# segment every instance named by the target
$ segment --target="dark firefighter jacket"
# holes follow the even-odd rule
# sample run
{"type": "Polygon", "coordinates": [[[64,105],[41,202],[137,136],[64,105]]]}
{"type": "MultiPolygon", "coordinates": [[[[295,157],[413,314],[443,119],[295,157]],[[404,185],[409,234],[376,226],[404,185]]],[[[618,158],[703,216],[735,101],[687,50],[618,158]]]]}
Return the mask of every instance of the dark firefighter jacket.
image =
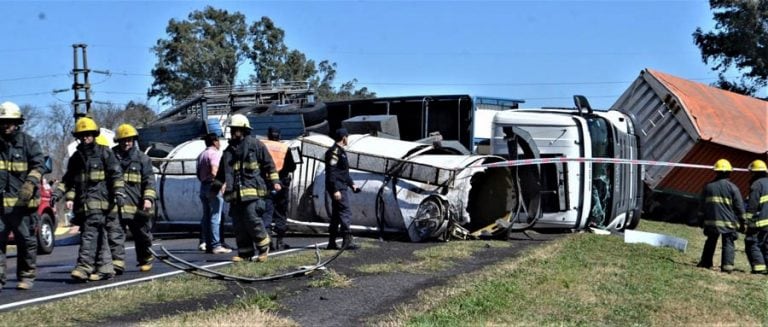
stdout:
{"type": "Polygon", "coordinates": [[[85,144],[81,143],[68,162],[66,171],[54,194],[56,198],[61,198],[62,193],[68,201],[74,201],[74,213],[88,215],[96,213],[104,214],[112,207],[115,192],[125,193],[123,175],[118,162],[114,154],[108,147],[95,144],[85,144]]]}
{"type": "Polygon", "coordinates": [[[340,190],[345,190],[355,184],[354,183],[349,173],[349,165],[347,155],[345,150],[337,144],[335,144],[326,151],[324,160],[325,164],[326,179],[325,183],[327,192],[332,194],[340,190]]]}
{"type": "Polygon", "coordinates": [[[749,227],[756,228],[764,228],[768,227],[768,177],[764,177],[754,180],[750,187],[750,191],[746,213],[745,213],[744,217],[747,222],[749,227]]]}
{"type": "MultiPolygon", "coordinates": [[[[127,153],[121,150],[119,145],[112,148],[114,154],[119,162],[123,173],[123,177],[125,184],[125,189],[126,201],[121,213],[122,218],[129,219],[133,217],[138,211],[143,210],[144,199],[149,200],[154,203],[156,198],[155,179],[150,158],[145,154],[139,151],[136,147],[132,147],[127,153]]],[[[117,207],[112,209],[112,214],[117,215],[117,207]]]]}
{"type": "Polygon", "coordinates": [[[265,197],[268,193],[266,179],[274,184],[279,182],[279,178],[269,152],[263,143],[254,137],[248,135],[241,141],[230,140],[229,144],[223,152],[216,177],[212,185],[212,189],[220,189],[222,184],[226,182],[226,188],[224,194],[225,201],[230,202],[238,201],[245,202],[265,197]]]}
{"type": "Polygon", "coordinates": [[[18,201],[18,193],[23,185],[27,180],[37,187],[39,187],[42,176],[44,163],[44,157],[40,145],[31,137],[27,134],[19,131],[7,138],[0,139],[0,187],[2,187],[2,201],[5,215],[9,213],[17,206],[25,206],[29,208],[37,208],[39,204],[39,192],[36,192],[32,199],[27,203],[22,203],[18,201]]]}
{"type": "Polygon", "coordinates": [[[731,182],[726,178],[721,178],[709,183],[705,187],[703,194],[703,202],[704,226],[705,230],[715,230],[719,233],[728,233],[738,231],[744,212],[744,202],[737,186],[731,182]]]}

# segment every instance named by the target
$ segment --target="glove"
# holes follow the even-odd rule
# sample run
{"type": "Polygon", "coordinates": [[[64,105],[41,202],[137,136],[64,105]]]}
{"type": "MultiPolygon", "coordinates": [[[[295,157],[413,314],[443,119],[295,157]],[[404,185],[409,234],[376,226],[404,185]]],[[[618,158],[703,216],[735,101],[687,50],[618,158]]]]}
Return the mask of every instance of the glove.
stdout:
{"type": "Polygon", "coordinates": [[[55,206],[55,205],[59,200],[59,199],[54,193],[52,196],[51,194],[50,200],[50,204],[51,206],[55,206]]]}
{"type": "Polygon", "coordinates": [[[23,203],[28,203],[34,194],[35,187],[34,183],[30,182],[31,181],[26,181],[21,188],[19,192],[19,201],[23,203]]]}
{"type": "Polygon", "coordinates": [[[121,208],[124,207],[125,203],[125,195],[122,193],[118,192],[116,193],[115,194],[115,203],[117,206],[121,208]]]}

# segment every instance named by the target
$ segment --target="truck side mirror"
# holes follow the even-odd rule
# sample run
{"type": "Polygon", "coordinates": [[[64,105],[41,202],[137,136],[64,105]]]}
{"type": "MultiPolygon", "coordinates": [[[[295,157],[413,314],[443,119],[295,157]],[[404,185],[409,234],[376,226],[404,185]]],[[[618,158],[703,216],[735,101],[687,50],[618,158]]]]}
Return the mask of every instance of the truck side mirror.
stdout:
{"type": "Polygon", "coordinates": [[[586,97],[582,95],[574,95],[574,103],[580,114],[581,116],[582,110],[582,109],[586,109],[588,113],[592,114],[594,112],[593,111],[586,97]]]}

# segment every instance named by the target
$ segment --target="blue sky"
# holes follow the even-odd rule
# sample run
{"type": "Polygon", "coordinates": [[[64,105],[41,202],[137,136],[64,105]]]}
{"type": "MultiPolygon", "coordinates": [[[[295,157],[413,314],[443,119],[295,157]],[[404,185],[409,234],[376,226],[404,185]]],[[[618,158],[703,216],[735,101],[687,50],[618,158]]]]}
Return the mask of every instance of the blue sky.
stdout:
{"type": "MultiPolygon", "coordinates": [[[[170,18],[185,19],[191,11],[209,6],[243,13],[250,23],[266,15],[286,32],[286,44],[318,62],[326,58],[338,64],[338,83],[355,78],[380,96],[436,94],[465,94],[524,99],[527,107],[544,106],[571,106],[573,94],[585,94],[596,108],[608,108],[644,68],[652,68],[681,77],[711,83],[717,74],[701,61],[698,48],[693,44],[691,33],[699,26],[709,31],[713,25],[708,1],[525,1],[463,2],[435,1],[407,2],[316,1],[308,2],[133,1],[69,2],[0,2],[2,41],[0,48],[0,100],[43,107],[52,103],[68,103],[72,98],[72,91],[52,95],[52,90],[71,88],[72,43],[88,43],[88,63],[91,69],[111,71],[112,76],[92,74],[93,100],[124,104],[131,100],[147,103],[157,111],[167,108],[145,98],[153,80],[150,73],[157,59],[149,50],[158,39],[166,37],[165,29],[170,18]]],[[[241,71],[244,80],[249,74],[241,71]]]]}

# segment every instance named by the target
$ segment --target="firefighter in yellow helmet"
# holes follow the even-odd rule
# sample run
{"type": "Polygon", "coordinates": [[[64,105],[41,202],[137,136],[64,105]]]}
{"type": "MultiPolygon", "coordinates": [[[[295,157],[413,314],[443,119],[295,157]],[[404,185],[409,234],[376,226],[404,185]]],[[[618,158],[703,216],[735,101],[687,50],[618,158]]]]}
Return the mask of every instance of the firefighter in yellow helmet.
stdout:
{"type": "Polygon", "coordinates": [[[36,273],[37,238],[33,233],[36,223],[36,210],[39,203],[39,193],[36,188],[40,183],[44,169],[44,156],[40,146],[36,140],[20,130],[20,126],[25,120],[19,107],[11,102],[5,102],[0,105],[0,159],[4,164],[0,166],[0,174],[5,177],[0,179],[0,187],[3,191],[2,202],[3,209],[0,218],[0,287],[6,284],[6,250],[9,232],[13,232],[17,242],[17,257],[16,276],[18,282],[16,288],[25,290],[32,288],[36,273]]]}
{"type": "Polygon", "coordinates": [[[748,227],[745,239],[745,249],[752,268],[752,273],[759,274],[768,274],[766,267],[768,260],[768,169],[764,160],[755,160],[749,165],[748,170],[752,173],[750,191],[747,200],[747,207],[744,217],[748,227]]]}
{"type": "MultiPolygon", "coordinates": [[[[152,245],[151,220],[154,214],[154,204],[156,197],[156,193],[154,181],[154,175],[150,158],[138,149],[137,141],[138,132],[131,124],[122,124],[117,129],[115,139],[118,144],[112,149],[121,167],[125,184],[125,206],[113,208],[108,216],[108,220],[114,220],[124,227],[129,228],[134,238],[136,257],[140,272],[151,271],[153,258],[149,250],[152,245]]],[[[125,268],[124,234],[116,232],[108,233],[110,251],[117,275],[122,274],[125,268]]]]}
{"type": "Polygon", "coordinates": [[[99,239],[106,233],[106,215],[115,206],[123,206],[125,199],[123,175],[118,162],[114,154],[108,147],[96,144],[95,139],[100,133],[99,127],[91,118],[83,117],[77,120],[73,134],[80,142],[75,152],[70,158],[67,164],[67,169],[51,199],[52,204],[65,197],[67,209],[73,211],[75,215],[75,223],[81,226],[81,241],[77,263],[75,268],[71,273],[71,277],[76,280],[83,281],[88,280],[91,274],[95,274],[101,279],[111,278],[115,273],[110,259],[99,266],[95,266],[99,239]]]}
{"type": "Polygon", "coordinates": [[[230,203],[230,215],[233,221],[238,251],[238,255],[231,259],[236,262],[253,259],[257,250],[259,255],[254,259],[260,262],[267,260],[270,241],[262,220],[266,205],[265,198],[268,194],[267,183],[271,183],[275,191],[281,191],[281,186],[274,164],[267,149],[262,142],[250,135],[251,127],[246,116],[239,114],[234,114],[231,118],[228,126],[231,134],[228,146],[224,151],[220,160],[219,169],[211,186],[212,198],[225,184],[224,200],[230,203]]]}
{"type": "Polygon", "coordinates": [[[707,237],[698,267],[711,268],[713,264],[713,257],[718,239],[722,235],[722,248],[721,271],[728,273],[733,272],[735,251],[734,243],[738,238],[738,231],[743,229],[744,223],[743,219],[744,209],[744,204],[739,188],[728,179],[733,169],[729,161],[725,159],[719,159],[713,167],[716,175],[715,179],[705,186],[702,196],[702,209],[704,217],[704,233],[707,237]]]}

